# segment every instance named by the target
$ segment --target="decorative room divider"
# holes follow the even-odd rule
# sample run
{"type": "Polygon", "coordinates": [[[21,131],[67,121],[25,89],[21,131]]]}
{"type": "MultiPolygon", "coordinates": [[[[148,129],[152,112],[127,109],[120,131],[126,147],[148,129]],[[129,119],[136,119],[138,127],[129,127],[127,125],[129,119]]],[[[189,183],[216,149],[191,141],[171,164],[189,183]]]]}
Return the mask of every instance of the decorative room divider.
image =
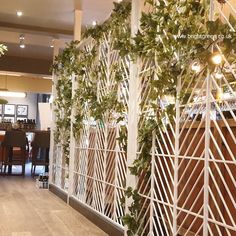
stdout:
{"type": "Polygon", "coordinates": [[[236,77],[236,35],[236,4],[232,1],[211,0],[211,2],[191,0],[177,1],[150,0],[143,8],[142,1],[133,0],[132,5],[126,1],[115,5],[111,18],[102,25],[88,30],[83,41],[77,46],[73,43],[66,51],[55,68],[57,72],[55,112],[56,122],[58,129],[54,131],[55,139],[51,161],[50,182],[67,193],[68,200],[72,198],[125,231],[125,235],[175,235],[214,235],[225,236],[236,235],[236,148],[236,95],[235,91],[236,77]],[[69,142],[71,148],[67,154],[69,142]]]}

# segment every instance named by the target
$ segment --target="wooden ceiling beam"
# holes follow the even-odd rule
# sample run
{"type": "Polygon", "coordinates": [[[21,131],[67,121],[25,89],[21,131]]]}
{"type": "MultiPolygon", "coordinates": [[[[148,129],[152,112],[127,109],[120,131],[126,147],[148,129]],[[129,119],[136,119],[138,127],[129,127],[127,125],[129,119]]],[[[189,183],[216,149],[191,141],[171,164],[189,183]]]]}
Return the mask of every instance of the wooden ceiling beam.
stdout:
{"type": "Polygon", "coordinates": [[[73,36],[73,30],[65,30],[52,28],[48,28],[36,26],[27,25],[17,24],[5,22],[0,21],[0,29],[3,30],[7,31],[11,31],[15,32],[15,31],[24,33],[28,33],[33,34],[50,36],[54,37],[58,37],[62,36],[65,37],[69,37],[73,36]]]}

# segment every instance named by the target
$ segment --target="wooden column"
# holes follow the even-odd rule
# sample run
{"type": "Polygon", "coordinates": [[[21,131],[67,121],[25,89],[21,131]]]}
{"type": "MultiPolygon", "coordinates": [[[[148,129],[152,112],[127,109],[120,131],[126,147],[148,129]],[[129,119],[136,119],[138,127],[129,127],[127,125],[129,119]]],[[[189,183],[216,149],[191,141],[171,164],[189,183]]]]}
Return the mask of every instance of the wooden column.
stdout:
{"type": "Polygon", "coordinates": [[[74,13],[74,40],[79,40],[80,42],[81,38],[81,34],[82,18],[82,11],[77,9],[76,9],[74,13]]]}

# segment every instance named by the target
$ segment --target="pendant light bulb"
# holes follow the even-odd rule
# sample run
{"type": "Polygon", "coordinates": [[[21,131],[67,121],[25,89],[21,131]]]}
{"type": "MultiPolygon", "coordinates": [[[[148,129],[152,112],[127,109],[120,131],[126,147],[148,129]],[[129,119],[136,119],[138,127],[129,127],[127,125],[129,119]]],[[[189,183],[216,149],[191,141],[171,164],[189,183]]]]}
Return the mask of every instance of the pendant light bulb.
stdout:
{"type": "Polygon", "coordinates": [[[218,65],[220,65],[221,64],[223,59],[221,54],[217,53],[213,55],[211,59],[213,63],[213,64],[218,65]]]}
{"type": "Polygon", "coordinates": [[[199,62],[194,62],[191,67],[191,68],[194,72],[199,73],[201,70],[201,66],[199,62]]]}
{"type": "Polygon", "coordinates": [[[220,80],[221,79],[223,78],[223,74],[220,72],[216,72],[214,76],[215,76],[215,78],[220,80]]]}

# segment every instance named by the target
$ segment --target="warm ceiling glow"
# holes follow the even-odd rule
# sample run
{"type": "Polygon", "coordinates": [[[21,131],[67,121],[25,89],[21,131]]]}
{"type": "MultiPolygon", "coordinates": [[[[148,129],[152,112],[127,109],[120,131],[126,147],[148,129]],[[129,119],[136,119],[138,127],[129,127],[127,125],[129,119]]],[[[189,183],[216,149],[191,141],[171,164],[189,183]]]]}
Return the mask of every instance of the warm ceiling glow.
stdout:
{"type": "Polygon", "coordinates": [[[10,97],[25,98],[26,97],[26,93],[22,92],[16,92],[4,91],[0,91],[0,96],[5,97],[10,97]]]}
{"type": "Polygon", "coordinates": [[[222,63],[222,55],[217,53],[218,54],[214,54],[212,57],[212,62],[216,65],[218,65],[222,63]]]}
{"type": "Polygon", "coordinates": [[[17,11],[17,16],[20,17],[24,14],[23,13],[22,11],[17,11]]]}

